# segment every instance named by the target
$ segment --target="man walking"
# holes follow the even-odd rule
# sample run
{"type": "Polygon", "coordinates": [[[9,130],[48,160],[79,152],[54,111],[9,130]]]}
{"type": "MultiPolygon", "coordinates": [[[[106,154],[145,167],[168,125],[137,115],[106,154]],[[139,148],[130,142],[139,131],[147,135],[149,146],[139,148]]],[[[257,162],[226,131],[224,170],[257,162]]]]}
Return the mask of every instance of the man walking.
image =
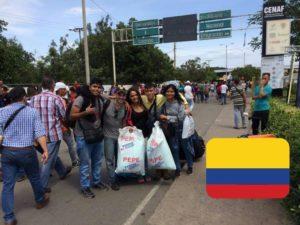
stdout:
{"type": "Polygon", "coordinates": [[[36,152],[33,146],[34,141],[37,140],[43,150],[42,159],[43,163],[47,163],[48,157],[48,152],[46,142],[46,132],[39,116],[38,112],[34,109],[25,105],[26,101],[26,93],[23,87],[16,87],[10,91],[9,96],[12,104],[0,110],[0,133],[3,141],[2,144],[2,154],[1,159],[3,174],[2,207],[4,214],[5,225],[16,225],[17,221],[14,214],[14,189],[17,173],[20,168],[24,169],[33,189],[36,203],[36,208],[40,209],[47,205],[49,201],[49,197],[45,193],[41,182],[39,170],[39,164],[36,152]]]}
{"type": "Polygon", "coordinates": [[[221,103],[222,105],[226,104],[227,93],[228,87],[229,86],[227,86],[225,81],[224,80],[220,88],[221,90],[221,103]]]}
{"type": "Polygon", "coordinates": [[[49,158],[47,163],[43,164],[41,171],[41,178],[42,184],[46,192],[51,192],[51,190],[48,186],[48,183],[52,168],[54,167],[58,174],[61,180],[65,179],[67,175],[71,172],[71,167],[65,167],[62,162],[58,155],[60,144],[63,136],[62,134],[61,121],[65,116],[65,108],[62,99],[58,96],[53,93],[55,84],[53,79],[47,76],[43,78],[42,85],[43,90],[42,93],[33,97],[30,103],[30,106],[36,109],[40,114],[41,119],[44,126],[46,130],[47,136],[47,146],[49,153],[49,158]]]}
{"type": "Polygon", "coordinates": [[[232,99],[234,107],[234,127],[235,129],[239,129],[239,117],[241,117],[242,121],[242,128],[246,128],[245,118],[244,114],[246,105],[246,97],[245,92],[238,79],[235,79],[233,84],[230,90],[231,99],[232,99]]]}
{"type": "Polygon", "coordinates": [[[253,135],[257,135],[259,132],[259,125],[261,125],[261,131],[263,131],[266,129],[269,117],[269,113],[270,107],[269,101],[272,93],[272,89],[270,85],[268,85],[268,83],[270,79],[270,73],[264,73],[261,80],[259,85],[255,87],[254,91],[253,100],[255,100],[254,106],[254,110],[252,118],[252,125],[253,135]]]}

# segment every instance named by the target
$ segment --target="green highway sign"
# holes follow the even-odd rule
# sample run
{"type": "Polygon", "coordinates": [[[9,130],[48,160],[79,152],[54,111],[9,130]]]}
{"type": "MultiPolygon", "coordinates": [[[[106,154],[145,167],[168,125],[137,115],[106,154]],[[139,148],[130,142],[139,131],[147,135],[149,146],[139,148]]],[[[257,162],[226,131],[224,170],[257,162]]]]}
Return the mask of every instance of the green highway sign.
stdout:
{"type": "Polygon", "coordinates": [[[133,45],[139,45],[158,44],[160,43],[160,38],[157,36],[153,37],[149,37],[135,38],[133,40],[133,45]]]}
{"type": "Polygon", "coordinates": [[[207,13],[201,13],[199,17],[200,21],[215,20],[222,19],[231,18],[231,10],[227,10],[223,11],[219,11],[207,13]]]}
{"type": "Polygon", "coordinates": [[[152,20],[136,21],[133,22],[133,29],[144,28],[151,27],[155,27],[159,26],[159,21],[158,19],[154,19],[152,20]]]}
{"type": "Polygon", "coordinates": [[[133,29],[133,36],[136,37],[150,36],[154,36],[159,35],[159,28],[157,27],[153,28],[141,29],[133,29]]]}
{"type": "Polygon", "coordinates": [[[228,20],[224,20],[212,21],[204,22],[200,23],[200,31],[209,30],[222,29],[227,28],[231,28],[231,19],[226,19],[228,20]]]}
{"type": "Polygon", "coordinates": [[[231,30],[219,30],[221,31],[216,31],[206,32],[200,33],[200,40],[204,40],[215,39],[231,37],[231,30]]]}

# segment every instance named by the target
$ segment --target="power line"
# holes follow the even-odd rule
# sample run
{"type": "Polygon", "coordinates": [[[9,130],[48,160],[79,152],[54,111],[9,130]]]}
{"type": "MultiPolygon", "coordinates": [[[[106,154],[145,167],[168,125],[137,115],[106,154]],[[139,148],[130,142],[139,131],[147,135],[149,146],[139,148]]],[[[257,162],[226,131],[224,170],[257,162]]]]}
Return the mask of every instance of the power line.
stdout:
{"type": "Polygon", "coordinates": [[[112,14],[99,5],[98,3],[93,0],[90,0],[96,7],[108,15],[114,20],[117,22],[119,22],[119,20],[115,18],[112,14]]]}

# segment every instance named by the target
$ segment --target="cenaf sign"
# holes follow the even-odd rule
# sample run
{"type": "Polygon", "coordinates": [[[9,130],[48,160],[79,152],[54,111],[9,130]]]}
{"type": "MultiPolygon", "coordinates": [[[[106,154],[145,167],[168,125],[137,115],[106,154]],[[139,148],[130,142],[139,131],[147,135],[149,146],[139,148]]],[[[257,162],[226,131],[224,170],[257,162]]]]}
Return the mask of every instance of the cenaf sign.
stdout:
{"type": "Polygon", "coordinates": [[[285,4],[286,3],[283,2],[279,3],[265,4],[264,7],[263,11],[264,13],[264,18],[266,19],[279,18],[284,17],[284,14],[285,4]]]}

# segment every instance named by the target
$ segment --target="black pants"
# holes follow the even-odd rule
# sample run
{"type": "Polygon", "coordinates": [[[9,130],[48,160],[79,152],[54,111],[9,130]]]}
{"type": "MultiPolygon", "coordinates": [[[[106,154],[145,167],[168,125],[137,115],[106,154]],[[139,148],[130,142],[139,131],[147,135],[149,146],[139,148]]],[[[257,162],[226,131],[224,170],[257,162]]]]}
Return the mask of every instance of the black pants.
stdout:
{"type": "Polygon", "coordinates": [[[261,131],[264,131],[266,129],[269,117],[269,110],[264,110],[266,111],[254,111],[252,118],[252,125],[253,135],[257,135],[259,133],[258,130],[260,122],[261,122],[261,131]]]}

